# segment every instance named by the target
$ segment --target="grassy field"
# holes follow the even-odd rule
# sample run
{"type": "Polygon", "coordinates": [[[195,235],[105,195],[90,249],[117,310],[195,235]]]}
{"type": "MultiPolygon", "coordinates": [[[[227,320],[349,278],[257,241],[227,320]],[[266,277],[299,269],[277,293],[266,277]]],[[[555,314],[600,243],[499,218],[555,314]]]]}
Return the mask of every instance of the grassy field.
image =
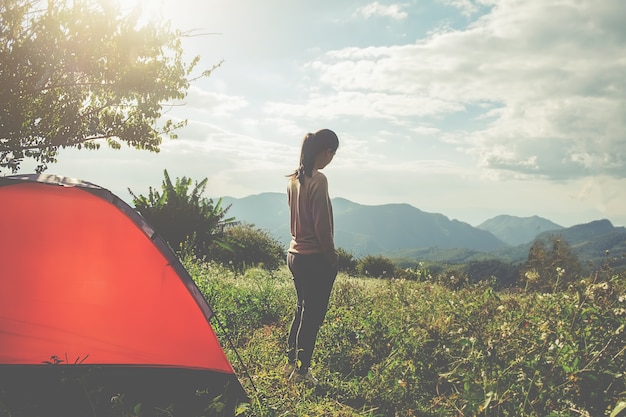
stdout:
{"type": "Polygon", "coordinates": [[[321,382],[315,387],[289,383],[282,374],[284,343],[295,300],[290,276],[286,268],[273,272],[253,268],[241,275],[215,265],[187,262],[187,267],[216,313],[214,324],[227,353],[252,401],[240,409],[241,415],[252,416],[610,416],[626,415],[626,375],[626,330],[626,278],[606,271],[578,282],[567,291],[555,294],[513,292],[499,293],[484,284],[455,290],[440,284],[392,279],[381,280],[349,277],[340,273],[334,288],[326,321],[320,331],[312,369],[321,382]]]}
{"type": "MultiPolygon", "coordinates": [[[[437,278],[437,283],[388,278],[379,279],[338,276],[314,355],[313,370],[320,382],[316,387],[291,383],[282,374],[286,334],[295,302],[295,292],[287,268],[272,272],[253,268],[240,275],[215,264],[186,261],[186,266],[217,315],[211,320],[226,352],[251,400],[234,410],[241,416],[328,416],[332,417],[379,416],[522,416],[535,417],[558,416],[626,416],[626,277],[605,270],[590,278],[574,282],[566,291],[552,294],[517,291],[497,292],[486,284],[460,286],[457,280],[437,278]]],[[[102,370],[59,366],[39,368],[49,380],[0,372],[0,417],[203,417],[233,415],[225,412],[223,401],[203,380],[195,382],[185,375],[147,374],[138,368],[128,375],[136,380],[99,380],[102,370]]]]}

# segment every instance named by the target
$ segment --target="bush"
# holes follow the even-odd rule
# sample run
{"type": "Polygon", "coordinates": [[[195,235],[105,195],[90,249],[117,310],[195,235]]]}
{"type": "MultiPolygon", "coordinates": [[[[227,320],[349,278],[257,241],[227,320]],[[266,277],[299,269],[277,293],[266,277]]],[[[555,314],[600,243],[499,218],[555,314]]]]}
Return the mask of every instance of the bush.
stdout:
{"type": "Polygon", "coordinates": [[[224,218],[229,207],[221,208],[221,198],[215,205],[213,200],[202,197],[207,183],[207,178],[197,183],[191,189],[192,181],[189,177],[177,178],[174,184],[166,171],[164,169],[164,178],[161,188],[161,193],[150,186],[148,196],[134,194],[129,188],[136,209],[155,229],[177,253],[188,252],[198,258],[204,258],[213,243],[221,241],[224,227],[234,223],[234,218],[224,218]]]}
{"type": "Polygon", "coordinates": [[[223,265],[233,267],[236,271],[241,272],[250,267],[259,267],[268,270],[275,270],[285,263],[286,254],[282,244],[270,235],[267,231],[257,228],[249,224],[242,224],[229,227],[225,229],[223,239],[228,244],[227,247],[219,243],[213,245],[210,251],[210,257],[214,260],[223,264],[223,265]]]}
{"type": "Polygon", "coordinates": [[[487,282],[491,283],[493,281],[494,285],[497,289],[510,288],[518,285],[519,275],[520,271],[519,266],[493,259],[491,260],[470,261],[465,270],[471,284],[475,284],[481,282],[487,282]]]}
{"type": "Polygon", "coordinates": [[[360,261],[359,260],[357,269],[360,274],[365,276],[376,277],[374,278],[390,277],[394,276],[395,267],[391,260],[385,257],[381,256],[368,255],[360,261]]]}
{"type": "Polygon", "coordinates": [[[347,273],[347,274],[352,276],[356,274],[358,261],[354,258],[352,253],[349,252],[342,248],[337,248],[338,258],[338,271],[347,273]]]}
{"type": "Polygon", "coordinates": [[[552,237],[547,241],[538,239],[533,244],[529,252],[528,259],[521,271],[521,279],[526,285],[527,290],[543,292],[555,292],[567,289],[569,284],[580,278],[582,272],[582,268],[578,259],[572,251],[568,242],[559,237],[552,237]]]}

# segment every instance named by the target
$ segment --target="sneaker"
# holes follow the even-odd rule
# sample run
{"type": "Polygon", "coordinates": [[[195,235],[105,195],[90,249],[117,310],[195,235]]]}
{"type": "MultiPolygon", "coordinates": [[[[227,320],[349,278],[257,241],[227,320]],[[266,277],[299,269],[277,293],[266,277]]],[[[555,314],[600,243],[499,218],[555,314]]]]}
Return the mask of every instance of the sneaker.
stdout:
{"type": "Polygon", "coordinates": [[[299,383],[299,382],[303,382],[307,383],[311,385],[316,385],[318,384],[318,380],[312,373],[310,369],[307,369],[306,373],[302,373],[298,371],[294,371],[291,377],[290,378],[291,381],[299,383]]]}
{"type": "Polygon", "coordinates": [[[285,378],[291,378],[292,375],[296,369],[296,362],[289,362],[289,361],[284,365],[282,373],[285,378]]]}

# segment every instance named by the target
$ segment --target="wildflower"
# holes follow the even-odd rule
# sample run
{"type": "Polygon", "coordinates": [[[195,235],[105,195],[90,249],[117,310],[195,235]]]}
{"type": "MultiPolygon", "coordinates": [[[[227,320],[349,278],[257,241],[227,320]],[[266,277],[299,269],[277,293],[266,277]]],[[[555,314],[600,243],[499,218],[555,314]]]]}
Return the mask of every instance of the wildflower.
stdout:
{"type": "Polygon", "coordinates": [[[500,327],[501,332],[503,337],[509,337],[512,333],[511,328],[508,322],[504,322],[500,327]]]}
{"type": "Polygon", "coordinates": [[[532,270],[526,271],[524,275],[525,275],[526,279],[531,282],[537,281],[539,278],[539,273],[535,270],[534,269],[532,270]]]}
{"type": "Polygon", "coordinates": [[[504,311],[505,309],[506,308],[502,305],[499,305],[497,308],[498,311],[504,311]]]}
{"type": "Polygon", "coordinates": [[[614,310],[613,308],[613,313],[617,316],[619,316],[626,315],[626,309],[624,308],[615,308],[614,310]]]}
{"type": "Polygon", "coordinates": [[[399,385],[404,388],[405,386],[406,388],[406,381],[402,380],[404,379],[399,379],[398,381],[398,385],[399,385]]]}

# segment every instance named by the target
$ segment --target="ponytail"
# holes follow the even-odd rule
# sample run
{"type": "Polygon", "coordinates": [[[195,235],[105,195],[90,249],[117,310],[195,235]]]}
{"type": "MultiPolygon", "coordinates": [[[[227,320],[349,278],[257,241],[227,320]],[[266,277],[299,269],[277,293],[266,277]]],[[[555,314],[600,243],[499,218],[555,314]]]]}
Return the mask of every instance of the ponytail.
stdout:
{"type": "Polygon", "coordinates": [[[328,149],[337,150],[339,144],[337,135],[332,131],[328,129],[322,129],[315,133],[307,133],[304,138],[302,143],[300,157],[300,162],[298,167],[289,177],[293,179],[298,179],[301,185],[303,184],[305,176],[311,177],[317,155],[323,150],[328,149]]]}

